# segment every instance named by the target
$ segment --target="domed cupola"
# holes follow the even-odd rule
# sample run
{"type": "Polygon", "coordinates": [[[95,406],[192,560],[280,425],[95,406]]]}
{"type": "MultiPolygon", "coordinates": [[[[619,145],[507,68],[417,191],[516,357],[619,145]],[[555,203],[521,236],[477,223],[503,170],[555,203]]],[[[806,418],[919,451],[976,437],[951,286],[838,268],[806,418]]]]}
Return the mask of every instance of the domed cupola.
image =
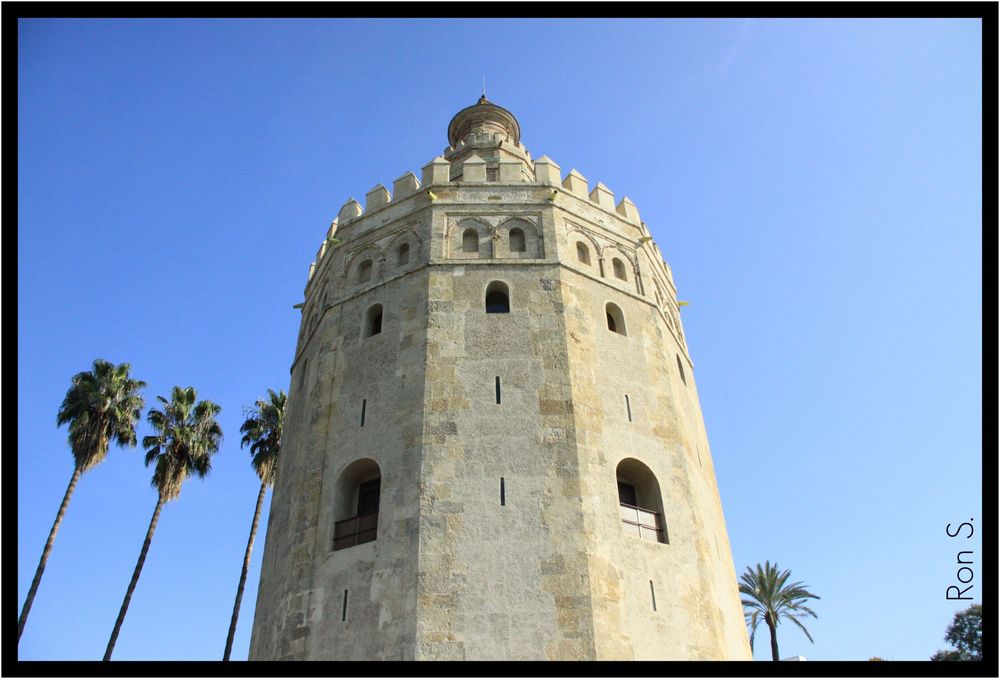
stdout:
{"type": "Polygon", "coordinates": [[[477,103],[461,110],[453,117],[448,126],[449,147],[444,150],[444,156],[452,165],[450,181],[469,181],[464,172],[464,162],[485,163],[486,181],[496,181],[503,175],[509,177],[520,177],[519,181],[532,181],[534,172],[530,155],[520,142],[520,126],[514,115],[509,111],[489,101],[484,94],[477,103]],[[516,169],[500,173],[500,165],[516,163],[516,169]]]}
{"type": "Polygon", "coordinates": [[[448,140],[450,145],[454,147],[471,133],[484,140],[497,141],[508,140],[512,145],[517,146],[520,139],[520,130],[518,121],[511,112],[488,101],[484,93],[476,104],[461,110],[451,120],[448,127],[448,140]],[[494,135],[500,135],[498,140],[494,135]]]}

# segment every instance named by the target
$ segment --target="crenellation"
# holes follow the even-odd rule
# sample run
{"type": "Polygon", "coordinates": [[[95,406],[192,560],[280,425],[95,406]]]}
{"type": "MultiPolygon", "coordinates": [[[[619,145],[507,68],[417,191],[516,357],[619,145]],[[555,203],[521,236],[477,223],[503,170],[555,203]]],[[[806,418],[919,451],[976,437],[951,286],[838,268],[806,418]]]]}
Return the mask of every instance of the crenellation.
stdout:
{"type": "Polygon", "coordinates": [[[388,205],[392,198],[388,190],[380,183],[366,194],[366,199],[365,212],[369,213],[388,205]]]}
{"type": "Polygon", "coordinates": [[[514,160],[501,160],[499,163],[499,182],[520,182],[525,180],[522,172],[523,165],[520,161],[514,160]]]}
{"type": "Polygon", "coordinates": [[[563,181],[562,186],[569,190],[573,194],[583,198],[589,199],[587,179],[575,169],[571,169],[563,181]]]}
{"type": "Polygon", "coordinates": [[[420,186],[420,182],[412,172],[408,172],[398,178],[393,183],[393,193],[396,201],[413,194],[416,193],[420,186]]]}
{"type": "Polygon", "coordinates": [[[338,214],[338,222],[341,224],[345,224],[362,215],[364,211],[361,205],[352,197],[350,197],[341,208],[338,214]]]}
{"type": "Polygon", "coordinates": [[[467,183],[472,182],[485,182],[487,177],[486,173],[487,169],[487,162],[478,156],[471,156],[465,160],[461,167],[461,173],[462,181],[467,183]]]}
{"type": "Polygon", "coordinates": [[[449,183],[451,164],[446,159],[441,156],[437,156],[422,168],[422,184],[426,186],[449,183]]]}
{"type": "Polygon", "coordinates": [[[594,189],[589,194],[589,199],[603,209],[609,211],[614,211],[614,194],[602,183],[598,182],[594,189]]]}
{"type": "Polygon", "coordinates": [[[649,233],[645,226],[645,223],[641,221],[639,214],[635,205],[627,196],[624,196],[615,208],[616,212],[628,221],[639,223],[644,234],[648,235],[649,233]]]}
{"type": "Polygon", "coordinates": [[[534,161],[535,177],[536,183],[546,184],[554,186],[561,186],[562,184],[560,177],[560,167],[552,160],[548,156],[544,155],[534,161]]]}

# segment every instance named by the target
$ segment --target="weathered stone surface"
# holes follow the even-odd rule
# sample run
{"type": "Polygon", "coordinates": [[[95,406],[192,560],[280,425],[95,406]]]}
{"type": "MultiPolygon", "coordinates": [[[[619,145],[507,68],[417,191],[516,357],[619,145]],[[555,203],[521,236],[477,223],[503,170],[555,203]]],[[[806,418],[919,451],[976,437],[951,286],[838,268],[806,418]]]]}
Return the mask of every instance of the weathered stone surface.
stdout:
{"type": "Polygon", "coordinates": [[[249,659],[423,660],[750,659],[732,560],[694,378],[677,311],[673,280],[655,245],[639,241],[647,233],[628,198],[614,207],[612,194],[600,183],[588,194],[586,180],[575,170],[560,183],[558,166],[544,157],[533,164],[506,116],[475,108],[463,112],[460,138],[422,171],[426,192],[409,172],[394,183],[392,196],[381,187],[368,194],[368,215],[353,201],[342,210],[336,231],[339,244],[323,251],[309,280],[292,371],[282,457],[272,500],[249,659]],[[622,464],[642,463],[656,482],[668,543],[638,538],[622,522],[618,482],[622,464]],[[381,477],[377,540],[333,551],[334,523],[357,514],[357,485],[374,474],[381,477]],[[507,288],[509,312],[486,314],[485,297],[500,282],[507,288]],[[607,304],[620,309],[627,334],[608,330],[607,304]],[[381,332],[370,334],[373,305],[381,305],[381,332]],[[375,263],[367,280],[360,280],[357,266],[365,259],[375,263]],[[614,277],[612,259],[625,262],[625,281],[614,277]],[[589,262],[578,256],[579,243],[586,243],[589,262]]]}

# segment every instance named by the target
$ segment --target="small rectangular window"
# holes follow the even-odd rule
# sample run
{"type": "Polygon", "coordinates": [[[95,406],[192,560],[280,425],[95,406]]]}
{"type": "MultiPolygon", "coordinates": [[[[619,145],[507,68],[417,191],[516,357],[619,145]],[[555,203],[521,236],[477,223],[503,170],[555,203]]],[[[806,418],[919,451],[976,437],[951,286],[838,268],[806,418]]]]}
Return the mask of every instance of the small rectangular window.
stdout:
{"type": "Polygon", "coordinates": [[[366,399],[363,399],[362,405],[361,416],[360,426],[363,427],[365,423],[366,409],[366,399]]]}
{"type": "Polygon", "coordinates": [[[343,595],[342,612],[342,621],[346,621],[347,601],[348,595],[348,591],[346,588],[343,595]]]}
{"type": "Polygon", "coordinates": [[[495,382],[495,393],[496,403],[499,404],[501,403],[501,394],[500,377],[496,375],[495,382]]]}
{"type": "Polygon", "coordinates": [[[628,421],[631,422],[632,418],[630,406],[629,396],[625,393],[625,402],[628,421]]]}
{"type": "Polygon", "coordinates": [[[500,477],[500,506],[505,506],[505,482],[503,477],[500,477]]]}

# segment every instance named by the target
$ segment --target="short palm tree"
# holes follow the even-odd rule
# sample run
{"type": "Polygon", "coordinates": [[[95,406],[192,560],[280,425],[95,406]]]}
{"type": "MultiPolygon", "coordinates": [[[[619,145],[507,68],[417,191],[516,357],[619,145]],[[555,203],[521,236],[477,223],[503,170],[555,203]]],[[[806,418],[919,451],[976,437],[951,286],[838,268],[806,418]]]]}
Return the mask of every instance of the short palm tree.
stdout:
{"type": "Polygon", "coordinates": [[[267,487],[272,485],[277,468],[277,463],[280,452],[282,429],[287,395],[282,390],[277,394],[268,388],[268,400],[259,399],[240,429],[242,434],[241,447],[249,445],[252,458],[252,464],[261,482],[249,538],[246,549],[223,659],[225,662],[230,659],[241,603],[262,506],[267,487]]]}
{"type": "Polygon", "coordinates": [[[99,358],[94,361],[92,370],[75,374],[57,415],[57,427],[69,423],[68,439],[74,459],[74,470],[50,532],[19,618],[18,639],[20,639],[57,533],[75,488],[82,474],[105,459],[111,442],[123,447],[136,446],[135,426],[141,416],[144,400],[140,393],[146,383],[129,377],[130,366],[127,362],[116,366],[109,362],[99,358]]]}
{"type": "Polygon", "coordinates": [[[156,398],[165,406],[162,410],[150,409],[146,419],[156,433],[143,438],[142,445],[146,450],[145,463],[147,467],[155,463],[151,484],[157,490],[158,498],[140,554],[106,650],[103,660],[110,660],[117,638],[145,560],[161,509],[165,503],[178,497],[184,481],[191,473],[203,478],[211,469],[211,457],[218,451],[222,439],[222,430],[215,418],[222,408],[209,400],[196,402],[196,391],[192,386],[185,389],[175,386],[169,401],[160,395],[156,398]]]}
{"type": "Polygon", "coordinates": [[[768,560],[763,567],[758,563],[754,570],[748,566],[745,573],[740,576],[739,592],[744,596],[742,602],[747,623],[751,628],[750,642],[752,648],[759,621],[764,620],[770,632],[772,661],[779,661],[776,632],[777,626],[783,618],[791,620],[803,631],[809,640],[813,641],[811,635],[799,619],[804,616],[818,617],[805,603],[809,599],[820,599],[817,595],[808,592],[802,582],[787,583],[790,576],[790,570],[780,572],[777,564],[772,565],[768,560]]]}

